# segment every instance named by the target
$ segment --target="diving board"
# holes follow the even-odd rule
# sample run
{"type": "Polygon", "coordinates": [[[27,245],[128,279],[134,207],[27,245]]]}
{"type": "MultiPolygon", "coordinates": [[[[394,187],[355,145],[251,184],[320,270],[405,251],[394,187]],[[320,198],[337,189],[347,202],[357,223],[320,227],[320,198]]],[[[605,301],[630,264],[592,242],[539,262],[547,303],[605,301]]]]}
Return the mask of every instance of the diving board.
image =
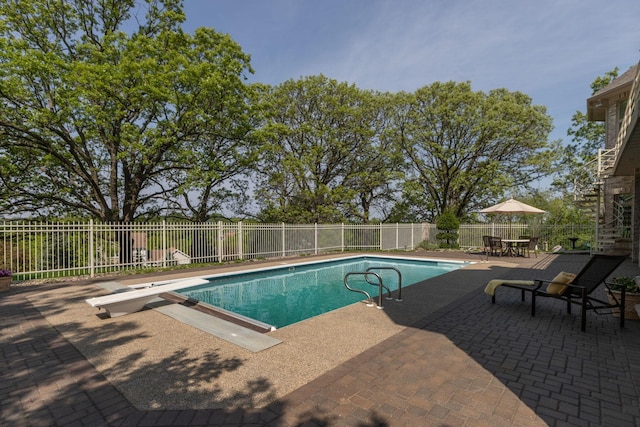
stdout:
{"type": "Polygon", "coordinates": [[[168,292],[209,283],[209,281],[201,278],[187,279],[164,284],[151,284],[147,287],[123,292],[118,292],[104,296],[91,298],[86,300],[88,304],[94,307],[105,309],[110,317],[117,317],[139,311],[149,302],[155,298],[161,293],[168,292]]]}

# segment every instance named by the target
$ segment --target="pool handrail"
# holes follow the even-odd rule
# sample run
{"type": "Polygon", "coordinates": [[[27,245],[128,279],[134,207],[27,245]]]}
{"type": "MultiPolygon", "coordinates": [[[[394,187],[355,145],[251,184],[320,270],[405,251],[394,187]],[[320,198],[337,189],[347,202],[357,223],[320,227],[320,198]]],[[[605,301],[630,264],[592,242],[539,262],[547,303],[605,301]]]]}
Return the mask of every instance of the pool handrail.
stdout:
{"type": "Polygon", "coordinates": [[[378,279],[379,291],[379,295],[378,297],[379,301],[377,307],[379,309],[383,309],[382,302],[382,289],[383,285],[382,283],[382,279],[377,273],[369,272],[350,272],[345,274],[344,279],[344,283],[347,289],[353,292],[361,293],[367,296],[368,301],[367,306],[374,306],[373,300],[369,293],[365,291],[360,289],[356,289],[349,286],[348,281],[349,276],[356,275],[361,275],[365,276],[366,281],[371,284],[367,278],[367,276],[372,275],[378,279]]]}
{"type": "MultiPolygon", "coordinates": [[[[365,271],[369,272],[369,271],[374,269],[383,270],[395,270],[398,275],[398,296],[395,300],[399,302],[403,301],[402,298],[402,275],[398,268],[387,266],[373,266],[375,267],[370,267],[365,271]]],[[[383,285],[387,290],[389,293],[389,297],[386,299],[391,299],[391,293],[389,289],[389,288],[384,285],[383,285]]]]}

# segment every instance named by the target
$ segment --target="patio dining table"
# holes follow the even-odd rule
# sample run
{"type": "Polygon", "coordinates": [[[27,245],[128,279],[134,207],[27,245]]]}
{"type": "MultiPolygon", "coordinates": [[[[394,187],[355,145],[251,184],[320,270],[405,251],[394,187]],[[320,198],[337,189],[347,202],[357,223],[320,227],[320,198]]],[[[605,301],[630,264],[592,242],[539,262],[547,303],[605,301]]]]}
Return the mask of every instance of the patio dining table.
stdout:
{"type": "Polygon", "coordinates": [[[511,256],[524,256],[518,250],[519,246],[524,246],[524,244],[528,245],[531,239],[501,239],[506,245],[504,255],[511,256]]]}

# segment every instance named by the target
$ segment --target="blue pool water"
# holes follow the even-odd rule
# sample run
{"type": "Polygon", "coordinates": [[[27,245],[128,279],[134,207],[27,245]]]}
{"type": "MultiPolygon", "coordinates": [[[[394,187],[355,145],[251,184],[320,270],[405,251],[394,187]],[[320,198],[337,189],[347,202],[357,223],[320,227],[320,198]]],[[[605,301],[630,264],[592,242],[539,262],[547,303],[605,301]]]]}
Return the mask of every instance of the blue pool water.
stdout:
{"type": "MultiPolygon", "coordinates": [[[[211,283],[191,288],[180,290],[180,294],[279,328],[366,299],[363,294],[349,291],[344,284],[344,275],[350,272],[362,272],[371,267],[395,267],[402,273],[402,288],[457,269],[467,264],[462,262],[449,262],[368,256],[330,261],[301,264],[260,271],[235,274],[207,278],[211,283]]],[[[349,277],[349,283],[353,288],[364,289],[373,297],[378,295],[378,286],[376,281],[370,278],[376,285],[367,284],[363,276],[354,275],[349,277]]],[[[384,284],[393,291],[398,289],[398,274],[392,270],[373,270],[382,277],[384,284]]]]}

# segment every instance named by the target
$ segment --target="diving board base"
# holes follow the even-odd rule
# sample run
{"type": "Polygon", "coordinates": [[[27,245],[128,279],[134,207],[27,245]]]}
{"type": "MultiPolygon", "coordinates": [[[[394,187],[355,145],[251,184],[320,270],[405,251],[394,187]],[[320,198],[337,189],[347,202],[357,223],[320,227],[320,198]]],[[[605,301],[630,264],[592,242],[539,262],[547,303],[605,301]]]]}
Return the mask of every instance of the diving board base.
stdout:
{"type": "Polygon", "coordinates": [[[281,343],[282,341],[266,334],[254,331],[247,328],[193,309],[179,304],[171,304],[166,306],[156,307],[155,310],[191,326],[229,342],[244,348],[252,352],[258,352],[269,348],[281,343]]]}
{"type": "Polygon", "coordinates": [[[156,296],[148,296],[129,300],[111,303],[103,304],[98,307],[105,310],[109,315],[109,317],[113,318],[136,312],[141,311],[147,303],[156,298],[156,296]]]}

